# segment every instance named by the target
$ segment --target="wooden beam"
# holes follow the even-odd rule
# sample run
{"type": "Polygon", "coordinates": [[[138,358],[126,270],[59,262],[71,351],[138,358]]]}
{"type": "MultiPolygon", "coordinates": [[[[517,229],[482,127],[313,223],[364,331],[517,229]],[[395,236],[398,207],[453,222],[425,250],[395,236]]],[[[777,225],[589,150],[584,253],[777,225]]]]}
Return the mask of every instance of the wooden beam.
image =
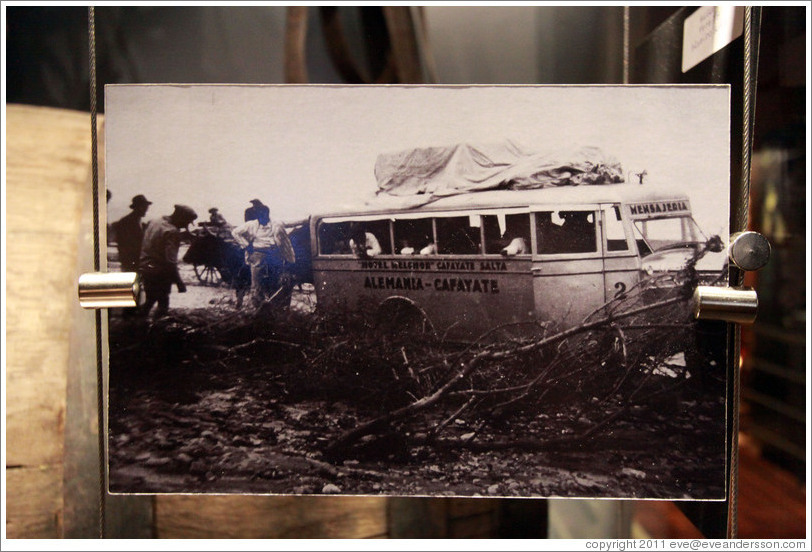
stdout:
{"type": "MultiPolygon", "coordinates": [[[[70,334],[64,446],[64,498],[63,533],[65,538],[98,538],[100,531],[99,522],[100,482],[98,440],[97,376],[95,346],[95,318],[93,312],[82,309],[76,300],[71,303],[71,330],[70,334]]],[[[149,538],[153,536],[152,497],[112,495],[106,496],[106,538],[149,538]]],[[[92,182],[88,166],[88,176],[81,192],[83,206],[78,240],[78,251],[72,273],[77,274],[93,271],[92,199],[92,182]]],[[[104,138],[104,118],[99,116],[98,125],[99,154],[98,159],[100,190],[100,215],[102,229],[105,221],[105,190],[103,185],[105,173],[104,138]]],[[[108,357],[106,353],[106,334],[102,334],[105,345],[104,359],[108,357]]],[[[106,255],[102,246],[102,259],[106,255]]]]}
{"type": "Polygon", "coordinates": [[[6,415],[7,533],[9,537],[61,537],[63,440],[70,325],[70,306],[75,300],[75,265],[81,208],[81,195],[90,164],[89,114],[38,107],[8,105],[7,109],[6,270],[7,285],[6,378],[6,415]]]}
{"type": "MultiPolygon", "coordinates": [[[[6,463],[7,537],[14,538],[96,537],[98,533],[99,471],[94,316],[79,309],[76,291],[78,273],[92,269],[92,253],[90,205],[90,114],[42,107],[11,105],[7,106],[6,275],[7,279],[6,378],[6,463]]],[[[110,536],[142,537],[151,535],[151,497],[109,497],[107,513],[110,536]]]]}
{"type": "Polygon", "coordinates": [[[443,498],[413,497],[394,497],[389,499],[388,512],[389,538],[448,538],[449,511],[449,499],[443,498]]]}
{"type": "Polygon", "coordinates": [[[156,499],[156,537],[161,538],[374,538],[386,535],[386,498],[378,497],[244,496],[170,495],[158,495],[156,499]]]}
{"type": "Polygon", "coordinates": [[[6,468],[6,538],[15,539],[31,538],[42,539],[52,539],[62,537],[62,506],[61,495],[55,491],[61,489],[62,470],[60,465],[54,466],[6,468]]]}

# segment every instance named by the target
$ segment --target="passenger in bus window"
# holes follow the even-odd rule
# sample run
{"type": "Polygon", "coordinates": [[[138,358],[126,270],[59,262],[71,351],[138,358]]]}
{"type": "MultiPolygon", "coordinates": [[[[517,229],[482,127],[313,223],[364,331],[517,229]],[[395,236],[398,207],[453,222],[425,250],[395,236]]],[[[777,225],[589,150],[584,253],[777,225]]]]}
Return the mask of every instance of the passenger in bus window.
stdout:
{"type": "Polygon", "coordinates": [[[381,254],[382,250],[381,246],[376,237],[370,232],[366,232],[360,224],[354,223],[351,227],[351,237],[349,242],[350,248],[355,255],[361,258],[373,257],[381,254]]]}
{"type": "Polygon", "coordinates": [[[529,254],[529,237],[530,233],[529,222],[529,218],[525,213],[518,215],[508,215],[506,218],[506,224],[507,228],[503,237],[503,243],[507,242],[507,245],[500,250],[500,254],[504,256],[509,256],[529,254]]]}
{"type": "Polygon", "coordinates": [[[430,242],[429,244],[424,247],[420,250],[420,255],[433,255],[437,254],[437,247],[435,243],[434,242],[430,242]]]}
{"type": "Polygon", "coordinates": [[[529,250],[526,239],[522,237],[514,237],[506,247],[502,248],[501,253],[504,256],[510,256],[528,254],[529,250]]]}
{"type": "Polygon", "coordinates": [[[394,240],[397,245],[395,251],[402,255],[408,255],[421,253],[421,250],[433,241],[432,218],[422,218],[420,219],[408,219],[394,220],[393,225],[394,240]]]}
{"type": "Polygon", "coordinates": [[[402,239],[400,242],[399,254],[404,255],[411,255],[415,253],[415,248],[411,246],[409,239],[402,239]]]}

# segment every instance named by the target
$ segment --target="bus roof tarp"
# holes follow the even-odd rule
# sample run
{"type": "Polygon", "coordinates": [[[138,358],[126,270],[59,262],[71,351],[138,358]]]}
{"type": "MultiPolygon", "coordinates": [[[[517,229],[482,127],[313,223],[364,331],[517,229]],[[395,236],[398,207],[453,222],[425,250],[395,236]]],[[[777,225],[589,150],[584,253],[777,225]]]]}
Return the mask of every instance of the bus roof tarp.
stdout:
{"type": "Polygon", "coordinates": [[[529,153],[511,141],[501,143],[473,145],[466,143],[449,146],[418,148],[379,155],[375,167],[375,174],[378,184],[378,192],[398,196],[426,195],[433,198],[485,190],[500,189],[524,190],[567,185],[596,185],[624,182],[621,164],[606,155],[597,147],[584,147],[572,152],[542,153],[529,153]]]}

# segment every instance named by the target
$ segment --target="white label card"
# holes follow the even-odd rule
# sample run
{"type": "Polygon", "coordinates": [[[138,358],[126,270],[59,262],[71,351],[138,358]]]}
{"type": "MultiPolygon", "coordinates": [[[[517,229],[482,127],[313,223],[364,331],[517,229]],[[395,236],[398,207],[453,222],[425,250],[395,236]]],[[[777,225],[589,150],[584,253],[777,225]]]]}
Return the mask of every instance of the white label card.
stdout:
{"type": "Polygon", "coordinates": [[[682,64],[682,73],[687,72],[701,62],[726,46],[741,35],[743,31],[743,22],[744,8],[740,6],[706,6],[700,8],[686,19],[684,23],[682,64]]]}

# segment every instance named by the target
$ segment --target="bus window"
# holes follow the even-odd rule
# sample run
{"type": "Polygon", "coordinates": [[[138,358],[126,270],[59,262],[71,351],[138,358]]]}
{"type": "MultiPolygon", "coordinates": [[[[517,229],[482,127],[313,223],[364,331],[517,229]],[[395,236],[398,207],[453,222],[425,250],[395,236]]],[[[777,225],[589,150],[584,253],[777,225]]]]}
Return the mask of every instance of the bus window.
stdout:
{"type": "Polygon", "coordinates": [[[485,241],[485,254],[501,254],[505,255],[528,254],[530,241],[530,219],[528,214],[524,213],[517,214],[502,214],[486,215],[482,216],[485,241]]]}
{"type": "Polygon", "coordinates": [[[607,247],[607,251],[626,251],[629,249],[622,220],[619,206],[614,206],[609,209],[604,209],[604,216],[607,247]]]}
{"type": "Polygon", "coordinates": [[[411,219],[395,220],[393,224],[394,228],[394,237],[397,254],[416,254],[422,251],[430,244],[434,242],[432,219],[428,218],[424,219],[411,219]]]}
{"type": "Polygon", "coordinates": [[[538,250],[538,254],[564,254],[596,252],[597,247],[595,217],[593,211],[576,211],[549,211],[536,213],[536,222],[538,250]]]}
{"type": "Polygon", "coordinates": [[[481,253],[480,230],[480,218],[478,214],[473,216],[449,217],[436,218],[438,249],[439,254],[455,254],[472,255],[481,253]]]}
{"type": "Polygon", "coordinates": [[[318,230],[319,246],[319,253],[323,255],[349,255],[352,253],[349,245],[349,222],[338,222],[334,223],[321,223],[318,230]]]}
{"type": "Polygon", "coordinates": [[[383,254],[387,255],[392,253],[391,243],[389,229],[389,219],[385,220],[377,220],[358,222],[354,221],[350,223],[349,237],[349,244],[353,254],[360,257],[373,256],[383,254]]]}

